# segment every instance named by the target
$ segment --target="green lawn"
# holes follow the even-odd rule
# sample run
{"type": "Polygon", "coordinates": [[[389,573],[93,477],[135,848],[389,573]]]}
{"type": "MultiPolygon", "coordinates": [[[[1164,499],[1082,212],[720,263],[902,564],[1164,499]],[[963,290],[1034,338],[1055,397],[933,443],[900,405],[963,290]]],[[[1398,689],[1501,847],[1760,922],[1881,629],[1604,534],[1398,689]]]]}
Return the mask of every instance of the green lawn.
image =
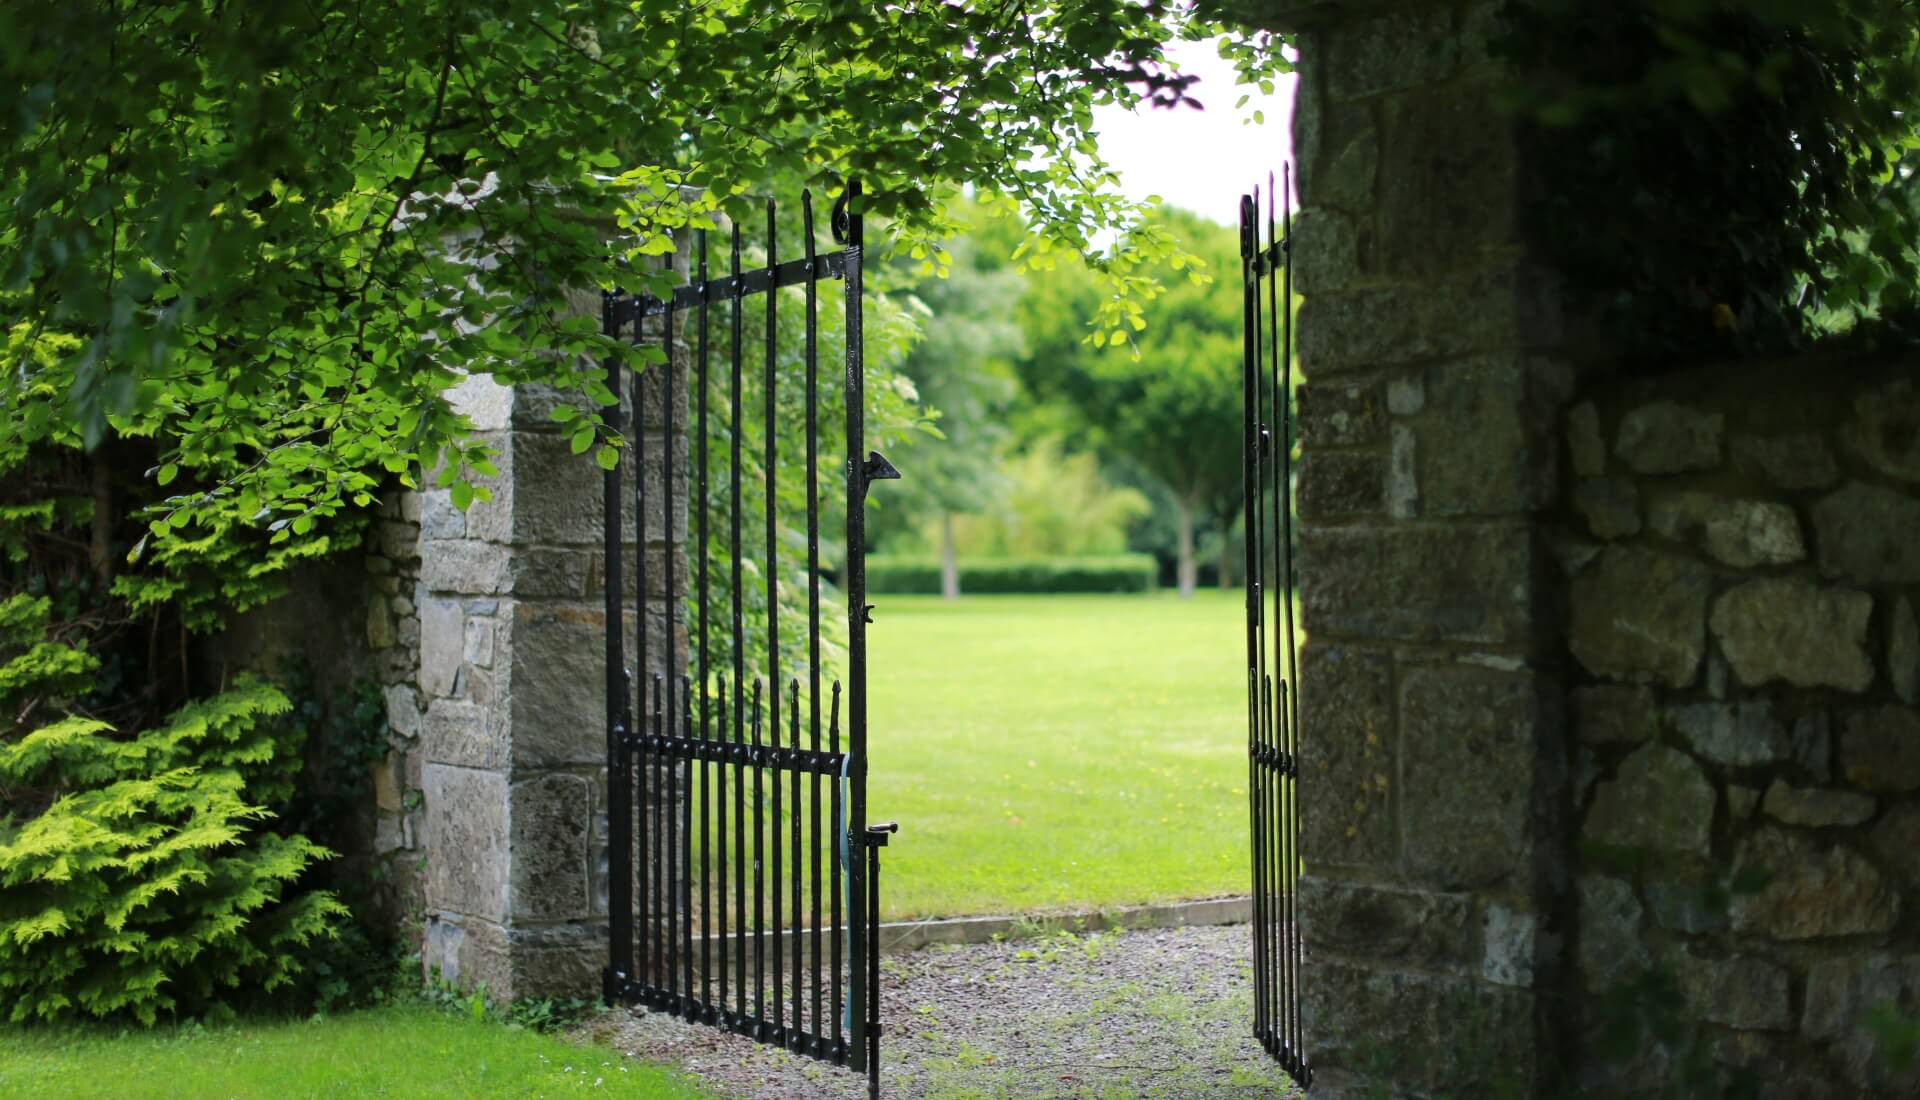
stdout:
{"type": "Polygon", "coordinates": [[[631,1098],[693,1098],[708,1095],[665,1071],[639,1065],[613,1052],[418,1006],[363,1011],[310,1022],[247,1023],[224,1027],[160,1028],[150,1032],[60,1029],[0,1030],[0,1097],[127,1100],[193,1098],[212,1100],[301,1100],[326,1097],[489,1098],[550,1096],[575,1093],[631,1098]]]}
{"type": "Polygon", "coordinates": [[[1243,605],[1239,592],[1204,591],[1188,602],[1165,592],[1148,596],[975,596],[950,604],[934,597],[880,596],[869,638],[871,759],[870,819],[899,819],[902,832],[883,853],[883,905],[888,919],[1073,909],[1248,892],[1243,605]]]}

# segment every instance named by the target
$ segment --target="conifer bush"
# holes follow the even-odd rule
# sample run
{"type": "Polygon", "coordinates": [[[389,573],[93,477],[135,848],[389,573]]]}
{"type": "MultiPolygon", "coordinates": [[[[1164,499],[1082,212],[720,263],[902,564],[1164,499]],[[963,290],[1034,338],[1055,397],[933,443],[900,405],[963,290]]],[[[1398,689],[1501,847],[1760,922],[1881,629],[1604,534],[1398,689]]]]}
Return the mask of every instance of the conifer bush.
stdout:
{"type": "Polygon", "coordinates": [[[7,723],[0,744],[0,1011],[9,1022],[126,1015],[151,1026],[161,1015],[221,1013],[235,1000],[288,985],[298,970],[301,949],[347,914],[331,893],[293,889],[305,870],[331,854],[305,838],[272,832],[268,806],[290,798],[299,766],[298,748],[263,720],[288,709],[287,697],[265,680],[241,680],[228,690],[190,702],[151,727],[123,737],[103,721],[62,710],[63,701],[86,690],[100,663],[82,647],[49,638],[50,598],[19,593],[0,600],[0,711],[7,723]]]}

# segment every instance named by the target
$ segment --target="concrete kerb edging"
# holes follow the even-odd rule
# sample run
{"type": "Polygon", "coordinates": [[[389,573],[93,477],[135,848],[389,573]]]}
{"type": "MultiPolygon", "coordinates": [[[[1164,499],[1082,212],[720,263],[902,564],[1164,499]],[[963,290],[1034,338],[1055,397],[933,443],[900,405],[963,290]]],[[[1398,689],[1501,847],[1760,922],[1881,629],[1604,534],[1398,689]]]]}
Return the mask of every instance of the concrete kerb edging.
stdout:
{"type": "Polygon", "coordinates": [[[882,923],[880,930],[880,950],[889,954],[905,953],[936,945],[967,945],[1031,936],[1037,931],[1095,932],[1113,929],[1138,930],[1192,926],[1210,926],[1246,923],[1252,920],[1252,900],[1249,896],[1153,905],[1122,907],[1092,911],[1014,916],[985,916],[882,923]]]}
{"type": "MultiPolygon", "coordinates": [[[[1083,933],[1117,930],[1133,931],[1192,926],[1215,926],[1247,923],[1252,920],[1252,901],[1249,896],[1152,905],[1123,907],[1091,911],[1045,913],[1016,916],[997,915],[883,923],[880,927],[880,949],[883,954],[903,954],[938,945],[978,945],[1001,939],[1025,939],[1061,931],[1083,933]]],[[[788,959],[796,950],[802,959],[811,957],[814,945],[811,929],[797,934],[790,929],[761,936],[732,934],[712,939],[712,949],[728,973],[742,960],[743,939],[759,952],[778,951],[788,959]]],[[[822,944],[832,933],[822,930],[822,944]]]]}

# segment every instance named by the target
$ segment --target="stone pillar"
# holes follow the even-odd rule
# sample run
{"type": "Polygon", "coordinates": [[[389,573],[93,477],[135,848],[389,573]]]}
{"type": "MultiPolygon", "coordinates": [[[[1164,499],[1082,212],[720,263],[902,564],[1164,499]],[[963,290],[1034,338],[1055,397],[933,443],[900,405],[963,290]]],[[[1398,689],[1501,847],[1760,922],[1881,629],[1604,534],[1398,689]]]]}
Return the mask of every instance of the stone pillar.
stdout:
{"type": "Polygon", "coordinates": [[[1559,416],[1573,373],[1554,353],[1561,334],[1552,281],[1532,265],[1519,228],[1519,160],[1512,121],[1494,103],[1503,68],[1488,53],[1494,3],[1302,4],[1270,1],[1268,24],[1298,31],[1301,76],[1293,128],[1301,213],[1295,225],[1301,371],[1300,565],[1305,638],[1302,659],[1304,865],[1300,917],[1310,956],[1304,983],[1307,1051],[1318,1095],[1532,1095],[1544,1090],[1553,1060],[1560,910],[1565,901],[1565,722],[1557,623],[1561,585],[1550,552],[1559,416]]]}
{"type": "MultiPolygon", "coordinates": [[[[607,886],[604,650],[605,636],[602,472],[589,455],[575,455],[551,414],[558,395],[538,386],[510,390],[478,375],[459,386],[455,402],[496,450],[499,475],[486,481],[493,498],[460,513],[445,490],[426,491],[421,508],[419,692],[425,704],[422,781],[429,838],[423,962],[465,987],[484,983],[497,998],[596,992],[607,957],[607,886]]],[[[684,667],[684,629],[664,605],[661,563],[670,561],[685,575],[685,437],[678,440],[670,532],[654,511],[645,536],[651,574],[644,610],[654,621],[652,671],[675,677],[684,667]],[[660,643],[670,618],[679,643],[667,657],[660,643]]],[[[661,498],[664,403],[652,399],[639,415],[646,438],[649,511],[661,498]]],[[[634,654],[634,547],[629,540],[624,557],[626,654],[634,654]]],[[[623,458],[624,531],[634,532],[632,451],[623,458]]],[[[575,309],[599,316],[598,294],[576,295],[575,309]]],[[[677,425],[686,424],[684,386],[677,392],[677,425]]]]}

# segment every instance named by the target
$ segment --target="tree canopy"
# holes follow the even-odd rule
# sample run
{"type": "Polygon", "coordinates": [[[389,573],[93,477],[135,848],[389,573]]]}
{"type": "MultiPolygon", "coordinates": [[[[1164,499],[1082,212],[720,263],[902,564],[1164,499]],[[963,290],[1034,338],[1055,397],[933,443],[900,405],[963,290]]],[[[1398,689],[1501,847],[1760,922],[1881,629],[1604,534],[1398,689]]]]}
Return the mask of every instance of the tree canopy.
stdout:
{"type": "MultiPolygon", "coordinates": [[[[937,189],[960,181],[1024,210],[1047,247],[1093,253],[1110,324],[1152,289],[1147,269],[1178,250],[1149,227],[1102,251],[1091,243],[1140,222],[1141,206],[1118,196],[1091,140],[1093,105],[1180,101],[1187,83],[1159,60],[1165,43],[1221,31],[1185,9],[1119,0],[1059,0],[1053,4],[876,6],[837,0],[795,3],[503,0],[390,9],[328,0],[289,6],[29,0],[0,10],[0,47],[12,109],[0,113],[0,191],[13,215],[0,231],[0,300],[17,323],[1,397],[12,410],[0,442],[26,445],[72,428],[89,449],[113,433],[147,439],[154,498],[140,552],[176,564],[267,530],[245,569],[325,536],[325,520],[370,500],[384,479],[434,471],[464,505],[489,456],[441,396],[462,370],[559,383],[613,402],[598,380],[601,357],[650,354],[600,337],[596,319],[565,310],[568,288],[646,289],[674,235],[770,183],[839,189],[852,176],[930,271],[948,267],[937,189]]],[[[1282,65],[1268,37],[1222,39],[1248,73],[1282,65]]],[[[575,425],[576,445],[611,461],[616,441],[593,416],[575,425]]]]}

